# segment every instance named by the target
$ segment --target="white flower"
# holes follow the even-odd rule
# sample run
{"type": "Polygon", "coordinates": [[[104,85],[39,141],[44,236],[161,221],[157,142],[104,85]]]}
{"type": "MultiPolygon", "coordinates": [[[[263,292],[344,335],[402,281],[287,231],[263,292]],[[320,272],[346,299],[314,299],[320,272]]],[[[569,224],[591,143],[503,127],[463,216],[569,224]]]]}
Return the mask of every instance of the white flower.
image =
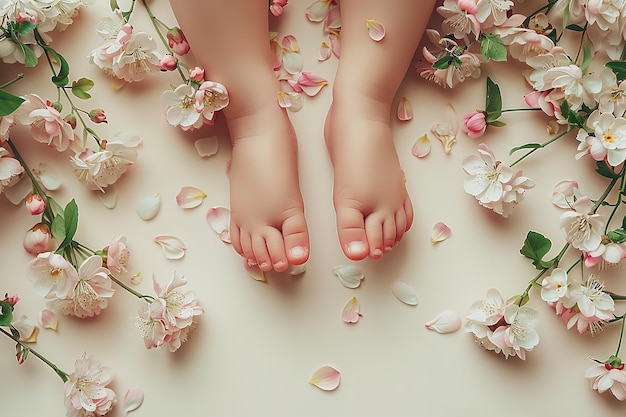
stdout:
{"type": "Polygon", "coordinates": [[[621,401],[626,400],[626,371],[621,360],[617,359],[620,365],[615,366],[610,363],[598,363],[587,369],[584,376],[591,382],[592,389],[596,390],[600,393],[605,393],[608,389],[614,397],[621,401]]]}
{"type": "Polygon", "coordinates": [[[204,81],[199,87],[195,94],[195,107],[197,112],[201,113],[207,123],[213,121],[215,112],[221,110],[227,106],[229,102],[229,98],[227,90],[222,84],[211,81],[204,81]]]}
{"type": "Polygon", "coordinates": [[[507,0],[478,0],[478,10],[475,17],[485,26],[489,26],[494,25],[498,26],[505,22],[507,18],[507,11],[509,11],[514,4],[513,1],[507,0]]]}
{"type": "Polygon", "coordinates": [[[477,39],[481,28],[481,25],[476,16],[478,9],[477,0],[465,0],[461,1],[455,0],[444,0],[444,4],[436,9],[445,19],[443,25],[451,31],[457,39],[461,39],[468,34],[473,32],[477,39]]]}
{"type": "Polygon", "coordinates": [[[486,297],[473,303],[466,318],[465,331],[471,333],[480,345],[487,350],[493,350],[497,353],[501,353],[501,348],[493,343],[491,339],[493,334],[493,327],[504,322],[504,313],[505,305],[504,300],[500,292],[496,289],[491,288],[487,293],[486,297]]]}
{"type": "Polygon", "coordinates": [[[570,291],[570,298],[563,304],[567,307],[570,308],[576,305],[584,317],[605,321],[614,318],[615,305],[611,296],[604,291],[604,285],[598,281],[591,275],[588,280],[587,285],[582,285],[570,291]]]}
{"type": "Polygon", "coordinates": [[[11,185],[24,173],[24,169],[19,162],[15,159],[9,156],[9,152],[4,148],[0,146],[0,195],[4,188],[11,185]]]}
{"type": "MultiPolygon", "coordinates": [[[[539,343],[539,336],[535,329],[535,327],[538,322],[538,312],[532,308],[527,306],[520,307],[514,304],[508,304],[505,309],[504,314],[505,321],[510,325],[500,327],[494,331],[494,340],[498,338],[497,332],[503,331],[503,339],[507,346],[511,348],[518,357],[523,360],[525,359],[525,352],[530,351],[539,343]]],[[[503,352],[507,351],[503,346],[503,352]]]]}
{"type": "Polygon", "coordinates": [[[606,158],[607,162],[612,166],[617,166],[626,160],[626,119],[622,117],[616,117],[611,113],[608,112],[604,113],[594,112],[595,114],[590,115],[588,122],[594,130],[594,136],[586,138],[589,148],[590,153],[595,160],[602,160],[606,158]]]}
{"type": "Polygon", "coordinates": [[[50,252],[46,252],[40,254],[29,263],[28,275],[33,283],[35,291],[40,295],[46,298],[67,298],[73,290],[75,285],[78,281],[78,274],[75,268],[60,255],[50,252]]]}
{"type": "Polygon", "coordinates": [[[594,205],[588,197],[581,197],[572,206],[573,210],[567,211],[561,215],[560,227],[565,230],[567,241],[575,248],[588,252],[596,250],[601,243],[602,239],[603,221],[604,217],[590,212],[594,205]]]}
{"type": "Polygon", "coordinates": [[[147,73],[158,69],[157,65],[162,56],[156,50],[157,46],[156,41],[148,34],[144,32],[137,32],[132,34],[130,38],[125,44],[123,54],[116,55],[113,61],[112,70],[117,77],[129,82],[144,80],[147,73]]]}
{"type": "Polygon", "coordinates": [[[108,387],[113,380],[113,372],[111,368],[102,366],[100,362],[95,357],[84,354],[75,361],[75,371],[68,375],[68,379],[64,386],[65,396],[65,405],[68,416],[104,416],[111,410],[117,399],[114,391],[108,387]]]}
{"type": "Polygon", "coordinates": [[[556,302],[567,296],[569,286],[568,275],[564,269],[560,268],[555,268],[550,275],[544,278],[542,282],[541,297],[545,302],[556,302]]]}
{"type": "Polygon", "coordinates": [[[503,184],[508,182],[513,176],[513,172],[511,168],[497,161],[493,152],[484,144],[479,144],[478,149],[479,155],[471,155],[464,158],[462,162],[463,170],[469,175],[464,182],[464,190],[478,199],[480,203],[488,203],[500,200],[504,192],[503,184]]]}
{"type": "Polygon", "coordinates": [[[201,113],[197,111],[195,106],[196,102],[196,91],[191,85],[181,84],[173,90],[169,89],[165,91],[161,94],[161,101],[166,104],[166,119],[169,124],[173,126],[180,126],[184,129],[193,126],[198,122],[202,125],[201,113]]]}
{"type": "Polygon", "coordinates": [[[60,152],[64,151],[77,139],[71,126],[65,121],[63,117],[53,106],[49,105],[36,94],[27,94],[25,97],[26,101],[21,105],[18,111],[18,119],[22,125],[30,126],[30,131],[33,139],[39,142],[44,143],[55,148],[60,152]]]}

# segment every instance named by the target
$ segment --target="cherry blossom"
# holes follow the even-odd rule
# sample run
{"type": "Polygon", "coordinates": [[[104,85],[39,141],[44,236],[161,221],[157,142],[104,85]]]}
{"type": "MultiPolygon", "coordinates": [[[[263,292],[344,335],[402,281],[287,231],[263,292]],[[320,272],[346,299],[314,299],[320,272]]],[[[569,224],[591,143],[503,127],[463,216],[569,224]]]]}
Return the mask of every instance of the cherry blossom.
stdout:
{"type": "Polygon", "coordinates": [[[38,223],[26,232],[23,241],[23,248],[29,253],[33,255],[37,255],[41,253],[48,252],[53,249],[53,244],[54,240],[51,234],[49,227],[43,223],[38,223]]]}
{"type": "Polygon", "coordinates": [[[62,256],[58,254],[50,252],[45,252],[40,254],[29,263],[28,270],[28,277],[33,283],[34,289],[36,293],[45,298],[51,299],[56,298],[63,299],[69,297],[79,279],[77,270],[62,256]]]}
{"type": "Polygon", "coordinates": [[[9,186],[15,183],[24,172],[24,169],[21,165],[16,159],[9,156],[9,152],[4,148],[0,146],[0,195],[5,187],[9,186]]]}
{"type": "Polygon", "coordinates": [[[103,366],[94,356],[85,354],[75,361],[75,371],[68,375],[68,380],[65,384],[65,405],[68,416],[103,416],[110,412],[117,400],[116,394],[109,386],[113,380],[113,372],[111,368],[103,366]]]}
{"type": "Polygon", "coordinates": [[[473,33],[477,40],[480,32],[481,25],[476,15],[479,9],[477,0],[444,0],[443,5],[438,7],[437,10],[444,18],[443,26],[449,29],[457,39],[461,39],[469,33],[473,33]]]}
{"type": "Polygon", "coordinates": [[[626,371],[622,362],[619,358],[613,356],[606,363],[597,363],[586,370],[584,375],[586,379],[590,381],[592,389],[596,390],[601,394],[609,390],[615,398],[621,401],[626,400],[626,371]]]}
{"type": "Polygon", "coordinates": [[[592,201],[587,197],[581,197],[572,206],[573,210],[569,210],[561,215],[560,227],[564,229],[567,241],[575,248],[588,252],[596,250],[601,243],[604,217],[590,212],[593,206],[592,201]]]}
{"type": "Polygon", "coordinates": [[[32,138],[37,141],[48,145],[55,148],[59,153],[65,151],[77,139],[72,128],[64,119],[57,109],[52,105],[47,103],[36,94],[27,94],[25,97],[26,101],[20,106],[18,115],[20,123],[29,126],[32,138]]]}

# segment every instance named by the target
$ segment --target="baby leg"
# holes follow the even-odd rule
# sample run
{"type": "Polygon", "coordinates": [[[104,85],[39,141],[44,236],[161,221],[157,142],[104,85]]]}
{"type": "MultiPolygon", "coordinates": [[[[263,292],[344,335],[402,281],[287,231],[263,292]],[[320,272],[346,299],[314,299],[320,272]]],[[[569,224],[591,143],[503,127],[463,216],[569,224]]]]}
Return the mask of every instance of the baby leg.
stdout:
{"type": "Polygon", "coordinates": [[[360,260],[368,256],[378,258],[391,249],[411,226],[413,219],[413,209],[391,135],[391,106],[398,88],[405,75],[434,7],[434,0],[340,0],[341,20],[341,56],[333,87],[333,100],[325,123],[325,140],[334,168],[334,188],[333,195],[339,240],[343,251],[349,259],[360,260]],[[385,25],[386,35],[379,43],[368,37],[367,18],[385,25]]]}
{"type": "Polygon", "coordinates": [[[171,4],[199,64],[205,68],[208,79],[222,83],[229,90],[230,104],[223,110],[233,146],[229,177],[230,181],[231,239],[234,249],[251,264],[257,264],[263,270],[285,271],[290,264],[302,264],[308,259],[309,241],[298,177],[296,136],[286,111],[278,105],[279,83],[274,73],[269,38],[268,15],[268,2],[256,0],[172,0],[171,4]]]}

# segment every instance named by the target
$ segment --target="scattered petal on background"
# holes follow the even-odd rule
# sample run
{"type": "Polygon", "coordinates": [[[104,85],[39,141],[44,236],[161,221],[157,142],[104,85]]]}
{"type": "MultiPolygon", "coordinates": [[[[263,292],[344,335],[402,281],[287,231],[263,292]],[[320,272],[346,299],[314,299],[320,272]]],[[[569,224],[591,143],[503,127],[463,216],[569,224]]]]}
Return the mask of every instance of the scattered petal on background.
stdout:
{"type": "Polygon", "coordinates": [[[206,215],[206,219],[211,228],[215,231],[223,242],[227,243],[231,243],[229,231],[230,215],[229,209],[222,207],[213,207],[208,210],[206,215]]]}
{"type": "Polygon", "coordinates": [[[3,190],[3,194],[12,204],[16,205],[20,205],[28,195],[32,193],[33,189],[32,184],[28,176],[24,175],[23,177],[18,180],[15,184],[10,187],[5,187],[3,190]]]}
{"type": "Polygon", "coordinates": [[[42,309],[39,313],[38,318],[41,326],[46,329],[50,329],[56,331],[58,327],[58,319],[56,314],[54,311],[47,309],[42,309]]]}
{"type": "Polygon", "coordinates": [[[366,19],[366,24],[370,38],[375,41],[380,41],[384,38],[385,34],[385,30],[384,26],[380,23],[372,19],[366,19]]]}
{"type": "Polygon", "coordinates": [[[431,235],[431,239],[432,243],[437,243],[447,239],[451,234],[451,230],[449,226],[442,222],[437,222],[433,227],[431,235]]]}
{"type": "Polygon", "coordinates": [[[302,94],[295,92],[291,91],[293,92],[288,92],[285,94],[289,97],[290,101],[290,105],[288,108],[288,110],[293,112],[297,112],[301,110],[304,104],[304,98],[302,94]]]}
{"type": "Polygon", "coordinates": [[[459,122],[457,114],[452,104],[448,103],[444,116],[442,121],[433,125],[431,131],[442,144],[443,147],[446,154],[449,154],[454,143],[455,143],[459,128],[459,122]]]}
{"type": "Polygon", "coordinates": [[[117,189],[109,185],[104,192],[97,192],[98,197],[105,207],[109,209],[115,209],[117,202],[117,195],[118,197],[117,189]]]}
{"type": "Polygon", "coordinates": [[[431,143],[429,138],[426,132],[424,135],[417,139],[413,146],[411,151],[414,156],[418,158],[422,158],[426,156],[430,153],[431,147],[431,143]]]}
{"type": "Polygon", "coordinates": [[[142,281],[142,276],[141,272],[139,272],[131,276],[130,280],[131,284],[136,285],[140,284],[142,281]]]}
{"type": "Polygon", "coordinates": [[[50,191],[56,190],[61,187],[62,181],[55,168],[51,165],[45,163],[41,163],[38,170],[33,170],[35,175],[46,189],[50,191]]]}
{"type": "Polygon", "coordinates": [[[179,192],[176,197],[176,202],[179,207],[184,208],[193,208],[199,206],[207,195],[200,189],[196,187],[190,186],[183,186],[179,192]]]}
{"type": "Polygon", "coordinates": [[[392,292],[399,300],[408,305],[415,306],[418,304],[417,296],[414,288],[407,283],[403,281],[395,281],[392,287],[392,292]]]}
{"type": "Polygon", "coordinates": [[[440,313],[432,320],[424,324],[426,329],[435,331],[442,334],[449,333],[457,331],[461,327],[462,321],[461,317],[455,311],[449,310],[445,310],[440,313]]]}
{"type": "Polygon", "coordinates": [[[292,265],[289,270],[289,273],[291,276],[295,276],[303,274],[305,271],[306,273],[306,263],[299,265],[292,265]]]}
{"type": "Polygon", "coordinates": [[[344,322],[349,323],[356,323],[362,315],[360,312],[360,305],[355,295],[346,303],[342,313],[342,318],[344,322]]]}
{"type": "Polygon", "coordinates": [[[13,320],[11,324],[19,333],[19,340],[23,342],[30,343],[36,343],[39,330],[35,323],[31,320],[25,315],[21,315],[13,320]]]}
{"type": "Polygon", "coordinates": [[[339,385],[341,376],[340,372],[334,368],[330,366],[324,366],[315,371],[315,372],[309,381],[309,383],[317,387],[322,390],[329,391],[336,389],[339,385]]]}
{"type": "Polygon", "coordinates": [[[331,56],[331,50],[329,44],[324,41],[323,41],[320,46],[318,61],[323,61],[321,62],[328,60],[331,56]]]}
{"type": "Polygon", "coordinates": [[[157,193],[151,196],[147,196],[141,199],[138,204],[136,210],[137,215],[143,220],[147,221],[153,219],[158,213],[160,209],[161,203],[161,197],[159,193],[157,193]]]}
{"type": "Polygon", "coordinates": [[[557,121],[553,120],[552,120],[548,122],[546,130],[549,135],[554,135],[558,133],[560,128],[560,126],[557,121]]]}
{"type": "Polygon", "coordinates": [[[266,282],[266,279],[264,271],[263,271],[256,265],[249,265],[247,261],[244,258],[244,266],[246,271],[251,278],[257,281],[264,282],[266,282]]]}
{"type": "Polygon", "coordinates": [[[211,137],[199,139],[194,142],[194,145],[199,156],[204,157],[208,157],[214,155],[218,152],[219,140],[217,136],[211,136],[211,137]]]}
{"type": "Polygon", "coordinates": [[[124,396],[123,401],[124,412],[127,413],[136,410],[143,404],[144,398],[144,393],[142,389],[134,387],[135,388],[129,388],[126,392],[124,396]]]}
{"type": "Polygon", "coordinates": [[[347,265],[345,266],[337,266],[332,268],[332,272],[337,276],[342,285],[348,288],[354,289],[360,286],[361,282],[364,278],[364,273],[360,269],[355,266],[351,265],[347,265]]]}
{"type": "Polygon", "coordinates": [[[185,256],[186,247],[183,241],[179,237],[171,235],[159,235],[154,237],[154,242],[160,245],[162,249],[164,255],[166,259],[170,259],[175,260],[180,259],[185,256]]]}
{"type": "Polygon", "coordinates": [[[414,115],[412,104],[406,96],[403,96],[400,100],[398,104],[397,112],[397,116],[400,121],[408,121],[412,119],[414,115]]]}
{"type": "Polygon", "coordinates": [[[292,104],[290,98],[285,92],[281,91],[280,91],[276,94],[278,94],[278,102],[280,107],[283,108],[290,108],[292,104]]]}

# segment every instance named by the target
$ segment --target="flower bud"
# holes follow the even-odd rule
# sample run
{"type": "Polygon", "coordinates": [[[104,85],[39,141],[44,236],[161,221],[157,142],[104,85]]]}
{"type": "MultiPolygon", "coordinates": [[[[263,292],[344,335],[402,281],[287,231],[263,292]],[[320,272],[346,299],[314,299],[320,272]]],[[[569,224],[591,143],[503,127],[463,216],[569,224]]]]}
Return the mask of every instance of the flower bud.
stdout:
{"type": "Polygon", "coordinates": [[[180,56],[184,55],[190,51],[190,47],[184,34],[181,29],[177,27],[172,27],[174,28],[169,29],[166,35],[168,40],[168,44],[171,49],[175,53],[180,56]]]}
{"type": "Polygon", "coordinates": [[[203,68],[197,67],[193,67],[189,72],[189,77],[194,81],[201,83],[204,81],[204,76],[205,72],[203,68]]]}
{"type": "Polygon", "coordinates": [[[35,193],[30,193],[32,194],[28,195],[25,201],[25,205],[27,209],[31,215],[40,215],[44,210],[46,206],[46,202],[39,194],[35,193]]]}
{"type": "Polygon", "coordinates": [[[51,250],[52,242],[52,236],[49,228],[46,224],[38,223],[32,227],[29,231],[27,231],[23,241],[23,248],[29,253],[33,255],[37,255],[51,250]]]}
{"type": "Polygon", "coordinates": [[[64,121],[72,127],[72,129],[75,129],[77,124],[77,122],[76,118],[74,114],[68,114],[68,115],[64,117],[64,121]]]}
{"type": "Polygon", "coordinates": [[[105,111],[102,109],[98,108],[92,110],[88,113],[90,120],[95,123],[107,123],[105,111]]]}
{"type": "Polygon", "coordinates": [[[59,112],[61,112],[63,108],[62,104],[59,102],[53,102],[49,100],[46,100],[46,105],[53,108],[59,112]]]}
{"type": "Polygon", "coordinates": [[[177,60],[174,56],[170,55],[166,55],[162,58],[161,58],[157,64],[157,67],[162,71],[172,71],[176,69],[178,65],[178,61],[177,60]]]}
{"type": "Polygon", "coordinates": [[[477,138],[481,136],[485,131],[487,127],[486,117],[486,113],[481,111],[475,111],[465,115],[462,130],[471,138],[477,138]]]}
{"type": "Polygon", "coordinates": [[[18,23],[22,22],[37,23],[37,15],[28,11],[19,11],[16,15],[15,21],[18,23]]]}
{"type": "Polygon", "coordinates": [[[5,293],[5,296],[3,300],[1,300],[7,303],[12,307],[14,307],[20,299],[18,295],[16,294],[9,296],[8,293],[5,293]]]}

